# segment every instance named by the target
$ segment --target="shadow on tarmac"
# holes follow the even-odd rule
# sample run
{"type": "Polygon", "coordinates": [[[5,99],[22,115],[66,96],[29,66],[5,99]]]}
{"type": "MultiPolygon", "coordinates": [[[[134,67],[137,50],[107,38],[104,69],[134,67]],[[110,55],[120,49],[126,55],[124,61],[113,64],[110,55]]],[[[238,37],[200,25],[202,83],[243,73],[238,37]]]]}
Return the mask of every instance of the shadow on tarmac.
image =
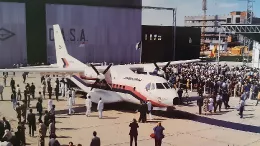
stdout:
{"type": "MultiPolygon", "coordinates": [[[[172,110],[174,111],[166,111],[168,112],[160,111],[155,111],[154,110],[153,115],[170,118],[181,119],[191,120],[196,122],[217,126],[232,129],[247,132],[256,133],[260,133],[260,127],[258,126],[249,125],[245,124],[221,120],[211,118],[209,114],[208,117],[206,117],[202,116],[184,111],[176,110],[172,110]]],[[[135,113],[136,113],[137,109],[138,109],[138,105],[127,103],[122,102],[122,103],[109,104],[105,105],[105,109],[108,110],[114,110],[122,112],[135,113]]],[[[75,107],[74,109],[76,113],[85,113],[85,107],[75,107]]],[[[64,110],[56,111],[56,115],[63,114],[67,114],[69,110],[64,110]]],[[[244,119],[254,118],[253,114],[244,114],[244,119]]],[[[92,106],[93,111],[96,111],[96,104],[93,103],[93,108],[92,106]]],[[[222,113],[215,115],[220,115],[226,113],[226,111],[222,111],[222,113]]],[[[237,120],[241,118],[237,115],[233,115],[237,116],[237,120]]],[[[159,119],[155,121],[161,121],[159,119]]],[[[116,119],[112,117],[111,119],[116,119]]]]}

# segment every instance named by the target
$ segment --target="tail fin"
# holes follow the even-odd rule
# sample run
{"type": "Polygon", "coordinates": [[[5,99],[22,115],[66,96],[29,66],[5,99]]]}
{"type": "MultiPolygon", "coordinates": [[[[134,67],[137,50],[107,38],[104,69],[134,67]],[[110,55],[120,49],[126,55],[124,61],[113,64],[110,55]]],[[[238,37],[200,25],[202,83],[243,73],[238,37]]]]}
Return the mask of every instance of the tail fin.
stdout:
{"type": "Polygon", "coordinates": [[[54,38],[56,54],[57,65],[60,67],[66,68],[70,67],[69,68],[81,67],[86,66],[86,65],[70,55],[69,55],[66,47],[64,41],[61,31],[60,26],[58,24],[54,24],[56,25],[53,25],[54,34],[54,38]]]}

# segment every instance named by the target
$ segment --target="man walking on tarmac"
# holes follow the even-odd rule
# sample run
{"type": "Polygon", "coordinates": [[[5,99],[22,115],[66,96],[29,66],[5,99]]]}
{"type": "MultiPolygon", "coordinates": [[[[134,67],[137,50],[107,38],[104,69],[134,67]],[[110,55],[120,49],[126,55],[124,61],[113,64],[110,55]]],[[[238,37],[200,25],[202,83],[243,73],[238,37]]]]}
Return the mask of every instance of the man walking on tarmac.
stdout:
{"type": "Polygon", "coordinates": [[[86,99],[86,115],[87,117],[90,116],[91,111],[92,103],[90,96],[87,96],[86,99]]]}

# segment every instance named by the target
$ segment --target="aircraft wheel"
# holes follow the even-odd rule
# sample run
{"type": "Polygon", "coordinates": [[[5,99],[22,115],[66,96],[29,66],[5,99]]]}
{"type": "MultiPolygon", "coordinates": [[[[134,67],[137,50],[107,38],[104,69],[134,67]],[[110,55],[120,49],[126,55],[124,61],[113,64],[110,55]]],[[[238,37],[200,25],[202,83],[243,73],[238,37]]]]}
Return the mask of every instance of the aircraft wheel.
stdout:
{"type": "Polygon", "coordinates": [[[173,105],[178,105],[179,103],[179,98],[177,97],[173,99],[173,105]]]}

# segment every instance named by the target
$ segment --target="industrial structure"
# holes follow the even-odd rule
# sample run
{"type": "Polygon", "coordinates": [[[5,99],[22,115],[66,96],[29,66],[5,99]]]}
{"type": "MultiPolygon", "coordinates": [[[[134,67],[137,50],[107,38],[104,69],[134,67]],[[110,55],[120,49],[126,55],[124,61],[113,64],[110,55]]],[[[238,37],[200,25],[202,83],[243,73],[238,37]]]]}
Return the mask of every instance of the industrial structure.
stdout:
{"type": "Polygon", "coordinates": [[[221,49],[225,49],[228,45],[231,46],[241,45],[241,44],[249,47],[250,43],[250,40],[246,39],[246,37],[236,34],[229,34],[221,33],[222,29],[221,30],[221,25],[230,24],[236,25],[241,24],[260,24],[260,18],[254,17],[253,12],[253,0],[244,0],[247,1],[247,11],[234,11],[227,15],[206,15],[207,9],[207,0],[202,0],[202,7],[203,15],[201,16],[185,16],[185,26],[190,27],[197,27],[201,28],[202,32],[201,37],[201,49],[204,50],[211,49],[215,46],[219,44],[219,35],[220,33],[220,37],[221,49]]]}
{"type": "MultiPolygon", "coordinates": [[[[245,11],[242,12],[238,11],[233,11],[235,12],[230,12],[230,14],[226,15],[207,15],[206,18],[206,20],[204,20],[205,18],[204,16],[185,16],[185,26],[190,27],[200,27],[202,30],[202,34],[204,30],[205,37],[203,37],[202,38],[202,44],[205,42],[207,45],[212,44],[217,44],[219,43],[218,41],[219,33],[221,30],[221,25],[228,24],[232,24],[236,25],[241,24],[247,24],[247,12],[245,11]],[[205,40],[203,40],[203,38],[205,38],[205,40]]],[[[229,39],[227,39],[228,34],[222,34],[221,37],[222,42],[221,43],[225,43],[227,41],[232,42],[239,41],[239,38],[238,38],[234,36],[229,39]]],[[[253,17],[252,22],[252,24],[260,24],[260,18],[253,17]]]]}

